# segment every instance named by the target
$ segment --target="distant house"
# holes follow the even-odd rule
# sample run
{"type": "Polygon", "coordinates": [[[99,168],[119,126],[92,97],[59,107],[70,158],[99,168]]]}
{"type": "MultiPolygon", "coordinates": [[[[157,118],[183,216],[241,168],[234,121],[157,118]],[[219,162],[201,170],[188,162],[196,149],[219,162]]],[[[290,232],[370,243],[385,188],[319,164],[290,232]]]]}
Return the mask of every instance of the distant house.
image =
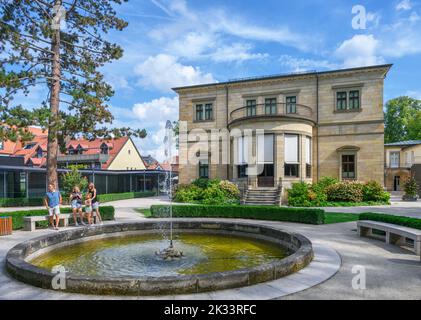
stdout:
{"type": "Polygon", "coordinates": [[[388,191],[402,191],[402,182],[412,175],[417,177],[419,185],[421,185],[421,140],[410,140],[408,141],[403,141],[385,144],[385,185],[388,191]]]}
{"type": "Polygon", "coordinates": [[[67,150],[66,154],[61,154],[58,158],[59,165],[66,167],[72,164],[86,165],[88,168],[92,168],[104,170],[145,170],[146,167],[138,150],[130,137],[122,137],[108,140],[104,139],[86,140],[82,139],[78,140],[71,140],[67,145],[67,150]]]}
{"type": "MultiPolygon", "coordinates": [[[[100,194],[109,193],[152,191],[159,193],[160,187],[170,166],[164,163],[162,164],[150,156],[143,158],[130,136],[121,138],[88,140],[80,139],[67,141],[64,153],[59,153],[57,160],[59,175],[69,170],[69,165],[81,165],[80,171],[90,182],[94,182],[100,194]]],[[[0,141],[0,197],[6,198],[29,197],[39,197],[44,195],[46,190],[46,177],[48,133],[37,128],[31,126],[29,129],[35,137],[31,141],[24,143],[17,141],[0,141]]],[[[61,190],[62,182],[59,177],[59,186],[61,190]]]]}

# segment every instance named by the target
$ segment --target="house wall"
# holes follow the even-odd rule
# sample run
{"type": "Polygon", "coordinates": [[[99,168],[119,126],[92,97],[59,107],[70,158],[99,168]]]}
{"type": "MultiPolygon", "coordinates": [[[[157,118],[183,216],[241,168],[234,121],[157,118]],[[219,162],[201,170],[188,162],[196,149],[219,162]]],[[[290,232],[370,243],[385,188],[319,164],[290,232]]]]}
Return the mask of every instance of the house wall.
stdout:
{"type": "Polygon", "coordinates": [[[115,157],[107,169],[108,170],[145,170],[146,168],[136,147],[131,139],[128,139],[127,141],[120,151],[115,157]]]}
{"type": "MultiPolygon", "coordinates": [[[[327,73],[266,79],[209,86],[194,87],[177,89],[180,103],[180,121],[187,121],[187,130],[200,129],[208,131],[215,129],[231,129],[262,128],[267,133],[275,133],[275,183],[280,179],[288,185],[295,181],[316,181],[324,176],[331,176],[340,179],[340,157],[339,148],[351,147],[357,150],[357,179],[362,181],[375,180],[384,185],[384,130],[383,107],[383,84],[385,75],[389,69],[388,65],[375,68],[365,68],[327,73]],[[266,97],[277,97],[277,102],[285,103],[286,96],[292,94],[297,95],[297,104],[308,106],[313,113],[305,119],[281,118],[275,120],[266,118],[242,120],[234,123],[230,117],[231,112],[244,106],[247,99],[256,99],[258,104],[263,104],[266,97]],[[300,178],[284,178],[284,147],[283,138],[285,133],[298,133],[300,137],[300,161],[300,178]],[[337,112],[335,95],[338,90],[360,90],[360,109],[356,111],[337,112]],[[212,102],[214,107],[214,120],[196,122],[194,106],[200,102],[212,102]],[[312,136],[312,178],[308,179],[305,176],[304,136],[312,136]],[[317,118],[317,100],[320,104],[317,118]]],[[[188,147],[193,144],[180,144],[180,167],[179,178],[181,184],[188,184],[198,176],[198,166],[187,162],[188,147]]],[[[231,162],[231,165],[210,165],[210,178],[216,177],[233,180],[236,176],[235,167],[231,162]]]]}

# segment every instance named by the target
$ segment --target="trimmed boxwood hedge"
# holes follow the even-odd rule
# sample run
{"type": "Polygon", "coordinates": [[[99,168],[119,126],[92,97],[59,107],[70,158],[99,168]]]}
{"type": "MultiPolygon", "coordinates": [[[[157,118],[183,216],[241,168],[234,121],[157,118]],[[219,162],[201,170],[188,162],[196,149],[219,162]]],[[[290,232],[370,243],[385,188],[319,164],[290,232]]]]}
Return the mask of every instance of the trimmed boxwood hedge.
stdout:
{"type": "MultiPolygon", "coordinates": [[[[133,192],[119,193],[103,194],[99,194],[98,197],[99,201],[103,203],[112,201],[123,200],[127,199],[148,197],[155,196],[157,192],[151,191],[146,191],[144,192],[133,192]]],[[[14,207],[35,206],[44,206],[43,197],[39,197],[37,198],[0,198],[0,207],[14,207]]],[[[67,203],[68,199],[68,196],[62,194],[63,199],[63,203],[67,203]]]]}
{"type": "MultiPolygon", "coordinates": [[[[41,216],[49,214],[46,209],[39,209],[41,210],[18,211],[4,213],[0,213],[0,216],[12,216],[13,231],[14,230],[22,229],[24,224],[24,217],[29,216],[41,216]]],[[[101,216],[104,221],[110,220],[114,220],[114,216],[115,210],[113,206],[100,206],[100,212],[101,216]]],[[[72,212],[71,208],[60,208],[61,213],[70,213],[72,212]]],[[[36,225],[43,226],[47,226],[49,222],[40,222],[36,225]]]]}
{"type": "Polygon", "coordinates": [[[391,215],[375,213],[363,213],[359,215],[359,220],[369,220],[394,224],[407,227],[421,230],[421,219],[414,218],[408,217],[391,215]]]}
{"type": "Polygon", "coordinates": [[[1,198],[0,201],[0,207],[14,207],[33,206],[42,206],[43,204],[43,198],[41,197],[39,198],[1,198]]]}
{"type": "MultiPolygon", "coordinates": [[[[311,224],[324,224],[325,217],[324,210],[317,209],[294,208],[271,206],[224,206],[190,205],[173,205],[173,217],[207,217],[230,218],[258,219],[265,220],[284,221],[311,224]]],[[[153,205],[151,208],[151,217],[157,218],[162,217],[163,212],[168,212],[169,205],[153,205]]]]}
{"type": "Polygon", "coordinates": [[[120,193],[104,194],[100,194],[98,195],[98,199],[101,203],[114,201],[121,200],[136,198],[150,197],[156,195],[156,192],[150,191],[146,191],[144,192],[132,192],[120,193]]]}

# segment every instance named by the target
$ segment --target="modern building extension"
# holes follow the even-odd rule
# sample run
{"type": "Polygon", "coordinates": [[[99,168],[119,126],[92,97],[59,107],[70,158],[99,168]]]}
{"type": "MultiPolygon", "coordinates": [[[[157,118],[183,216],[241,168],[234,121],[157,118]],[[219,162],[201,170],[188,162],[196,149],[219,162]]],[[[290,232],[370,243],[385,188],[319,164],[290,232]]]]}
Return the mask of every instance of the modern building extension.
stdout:
{"type": "MultiPolygon", "coordinates": [[[[71,165],[78,165],[80,171],[90,181],[95,183],[99,193],[113,193],[147,191],[159,192],[164,181],[169,166],[164,164],[151,168],[147,166],[134,142],[128,137],[121,138],[85,140],[86,139],[71,140],[67,142],[65,152],[58,154],[59,186],[61,186],[60,174],[68,171],[71,165]]],[[[19,198],[23,197],[34,198],[44,196],[46,189],[47,140],[47,133],[37,128],[28,128],[34,136],[33,140],[27,143],[7,141],[0,141],[0,197],[7,198],[19,198]]],[[[174,172],[175,177],[178,172],[174,172]]]]}
{"type": "Polygon", "coordinates": [[[256,134],[231,137],[228,144],[230,159],[228,164],[211,163],[211,152],[197,152],[198,160],[194,165],[188,160],[189,150],[195,141],[180,142],[179,183],[186,184],[199,177],[229,179],[249,189],[288,187],[294,182],[300,181],[313,182],[325,176],[335,177],[341,180],[358,180],[362,181],[375,180],[384,185],[384,142],[383,87],[385,78],[392,65],[373,66],[321,72],[310,72],[242,79],[225,82],[174,88],[179,96],[179,107],[180,121],[186,122],[188,132],[200,128],[210,133],[213,129],[244,132],[249,129],[255,132],[259,129],[264,130],[264,138],[256,138],[256,134]],[[260,163],[262,169],[257,176],[247,176],[247,168],[260,163]]]}

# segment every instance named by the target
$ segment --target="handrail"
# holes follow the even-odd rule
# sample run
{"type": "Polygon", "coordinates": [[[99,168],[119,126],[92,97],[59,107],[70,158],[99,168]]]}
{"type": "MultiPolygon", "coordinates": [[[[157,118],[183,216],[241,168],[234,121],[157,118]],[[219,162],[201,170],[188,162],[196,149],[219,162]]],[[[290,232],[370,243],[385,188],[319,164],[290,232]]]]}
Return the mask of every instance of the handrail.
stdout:
{"type": "Polygon", "coordinates": [[[302,117],[314,121],[314,112],[312,108],[306,105],[299,104],[297,103],[293,104],[287,103],[278,103],[271,105],[263,103],[261,104],[256,104],[252,106],[243,106],[234,110],[230,112],[230,122],[240,119],[249,119],[254,117],[271,116],[281,116],[302,117]],[[295,112],[288,112],[287,107],[288,105],[295,106],[295,112]],[[254,107],[254,113],[250,115],[247,115],[247,109],[254,107]],[[269,108],[275,106],[274,112],[266,112],[266,107],[269,108]],[[235,116],[238,114],[240,116],[235,116]]]}

